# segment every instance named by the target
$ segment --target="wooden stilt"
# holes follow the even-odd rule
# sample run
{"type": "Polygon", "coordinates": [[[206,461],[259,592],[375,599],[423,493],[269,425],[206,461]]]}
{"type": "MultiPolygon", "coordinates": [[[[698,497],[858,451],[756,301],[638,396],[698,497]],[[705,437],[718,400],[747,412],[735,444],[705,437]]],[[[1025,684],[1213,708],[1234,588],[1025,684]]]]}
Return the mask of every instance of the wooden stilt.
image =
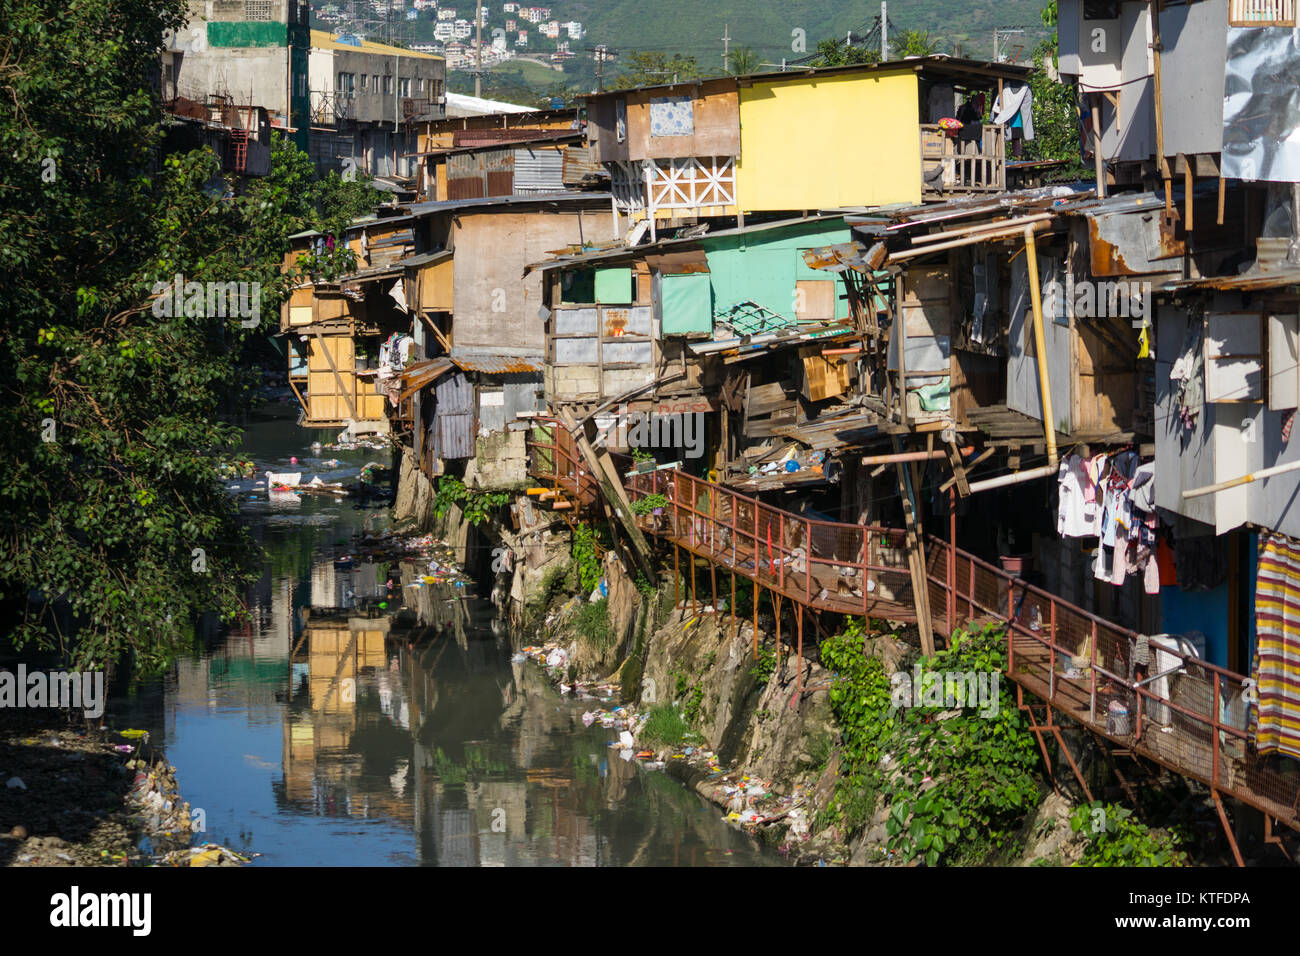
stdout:
{"type": "Polygon", "coordinates": [[[690,569],[690,580],[689,584],[692,616],[697,615],[696,582],[696,557],[694,553],[688,550],[688,561],[690,569]]]}
{"type": "Polygon", "coordinates": [[[717,604],[717,589],[716,570],[717,566],[715,561],[710,559],[709,564],[710,568],[711,586],[711,602],[715,615],[718,613],[717,604]]]}
{"type": "MultiPolygon", "coordinates": [[[[905,463],[900,462],[896,464],[905,520],[907,548],[915,611],[923,655],[929,656],[935,653],[933,630],[930,614],[928,588],[922,542],[919,532],[911,476],[905,463]]],[[[902,449],[901,439],[894,437],[894,450],[900,454],[902,449]]]]}
{"type": "MultiPolygon", "coordinates": [[[[753,659],[757,662],[759,647],[758,614],[758,608],[761,595],[761,588],[756,578],[754,579],[752,588],[753,646],[753,659]]],[[[755,570],[757,567],[757,553],[755,553],[755,570]]],[[[754,574],[757,575],[757,569],[754,574]]]]}

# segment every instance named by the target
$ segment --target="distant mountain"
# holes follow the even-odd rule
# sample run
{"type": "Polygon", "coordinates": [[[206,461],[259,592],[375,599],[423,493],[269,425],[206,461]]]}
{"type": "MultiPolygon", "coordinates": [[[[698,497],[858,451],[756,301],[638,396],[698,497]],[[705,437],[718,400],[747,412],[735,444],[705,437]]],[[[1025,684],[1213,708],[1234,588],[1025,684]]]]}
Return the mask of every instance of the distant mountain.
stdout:
{"type": "MultiPolygon", "coordinates": [[[[603,43],[618,49],[693,54],[704,66],[721,68],[724,30],[730,33],[732,48],[749,45],[770,64],[807,55],[793,49],[797,30],[804,31],[808,53],[814,50],[818,41],[831,37],[862,36],[869,32],[880,12],[880,3],[873,0],[846,3],[817,0],[554,0],[550,4],[555,18],[582,21],[587,32],[582,45],[603,43]]],[[[1008,38],[1012,46],[1023,42],[1027,54],[1038,41],[1050,35],[1038,15],[1046,2],[1039,0],[889,0],[888,11],[891,33],[907,29],[929,31],[944,52],[951,52],[954,43],[962,42],[967,56],[990,58],[995,28],[1025,28],[1025,35],[1008,38]]],[[[543,5],[539,0],[530,0],[529,5],[543,5]]],[[[494,16],[500,3],[493,2],[494,16]]]]}
{"type": "MultiPolygon", "coordinates": [[[[752,48],[762,69],[812,57],[820,41],[852,35],[858,45],[870,34],[880,15],[880,0],[541,0],[521,0],[520,8],[549,7],[553,21],[582,23],[582,36],[573,40],[562,28],[559,39],[575,57],[564,62],[562,74],[515,60],[499,65],[483,82],[495,97],[531,105],[557,94],[566,96],[596,88],[595,61],[588,49],[602,43],[615,53],[656,52],[693,56],[707,75],[723,71],[724,34],[729,37],[730,49],[752,48]]],[[[910,30],[928,33],[937,51],[979,59],[992,58],[994,29],[1024,31],[1003,37],[1003,54],[1026,60],[1038,43],[1050,36],[1039,15],[1047,0],[888,0],[890,37],[910,30]]],[[[353,30],[375,40],[387,40],[407,46],[432,42],[436,12],[431,5],[414,12],[408,0],[400,11],[384,0],[311,0],[317,18],[312,25],[334,32],[353,30]]],[[[536,24],[526,22],[518,12],[505,14],[503,0],[484,0],[488,17],[483,33],[485,44],[499,34],[513,54],[534,57],[543,65],[557,49],[557,40],[544,38],[536,24]],[[527,47],[519,47],[504,28],[510,20],[528,33],[527,47]]],[[[441,7],[455,9],[458,20],[473,21],[475,4],[468,0],[441,0],[441,7]]],[[[449,86],[456,91],[472,88],[472,78],[462,71],[449,74],[449,86]]],[[[626,59],[614,55],[605,65],[605,80],[614,81],[626,59]]],[[[878,49],[878,33],[869,43],[878,49]]]]}

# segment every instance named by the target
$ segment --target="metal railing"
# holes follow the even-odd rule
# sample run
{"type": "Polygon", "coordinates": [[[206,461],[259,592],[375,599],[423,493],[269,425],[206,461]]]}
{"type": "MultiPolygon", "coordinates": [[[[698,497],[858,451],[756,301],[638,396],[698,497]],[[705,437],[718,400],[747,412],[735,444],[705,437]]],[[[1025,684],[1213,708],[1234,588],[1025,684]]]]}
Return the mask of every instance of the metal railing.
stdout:
{"type": "Polygon", "coordinates": [[[1096,616],[938,539],[929,537],[927,560],[932,606],[947,601],[945,620],[949,632],[959,625],[982,617],[993,617],[1007,625],[1008,677],[1096,732],[1180,774],[1193,777],[1300,830],[1300,782],[1252,751],[1248,726],[1250,709],[1243,684],[1246,678],[1178,649],[1158,635],[1146,638],[1096,616]],[[1148,644],[1146,664],[1136,664],[1140,643],[1148,644]]]}
{"type": "Polygon", "coordinates": [[[901,531],[872,526],[843,524],[812,519],[777,509],[717,484],[674,470],[663,470],[630,476],[628,489],[633,502],[660,494],[667,503],[640,518],[643,530],[672,541],[791,599],[835,613],[894,616],[899,608],[910,608],[912,601],[910,574],[901,531]]]}
{"type": "MultiPolygon", "coordinates": [[[[1175,772],[1201,781],[1300,831],[1300,782],[1252,751],[1244,677],[1186,653],[1157,636],[1149,639],[1094,615],[933,536],[926,537],[926,584],[936,628],[948,634],[975,621],[992,620],[1006,627],[1008,678],[1095,732],[1175,772]],[[1139,644],[1148,645],[1148,663],[1137,664],[1139,644]]],[[[628,475],[624,481],[633,502],[662,494],[662,504],[637,517],[642,529],[810,608],[836,613],[916,620],[903,530],[816,520],[781,510],[711,482],[670,469],[628,475]]],[[[530,440],[534,476],[563,483],[572,495],[597,491],[565,427],[559,426],[530,440]]]]}

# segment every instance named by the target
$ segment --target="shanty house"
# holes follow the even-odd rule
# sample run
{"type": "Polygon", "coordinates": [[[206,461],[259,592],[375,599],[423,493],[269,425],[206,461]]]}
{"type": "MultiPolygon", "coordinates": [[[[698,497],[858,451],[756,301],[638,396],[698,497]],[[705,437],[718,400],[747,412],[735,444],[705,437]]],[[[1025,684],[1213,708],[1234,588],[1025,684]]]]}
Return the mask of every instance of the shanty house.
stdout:
{"type": "Polygon", "coordinates": [[[779,211],[796,211],[916,203],[924,197],[967,192],[995,193],[1006,188],[1002,127],[973,122],[959,135],[939,120],[956,121],[959,96],[983,103],[1007,82],[1022,82],[1029,71],[1019,66],[929,57],[900,62],[722,78],[590,95],[588,135],[593,159],[609,168],[619,209],[633,221],[649,219],[654,234],[663,222],[779,211]]]}

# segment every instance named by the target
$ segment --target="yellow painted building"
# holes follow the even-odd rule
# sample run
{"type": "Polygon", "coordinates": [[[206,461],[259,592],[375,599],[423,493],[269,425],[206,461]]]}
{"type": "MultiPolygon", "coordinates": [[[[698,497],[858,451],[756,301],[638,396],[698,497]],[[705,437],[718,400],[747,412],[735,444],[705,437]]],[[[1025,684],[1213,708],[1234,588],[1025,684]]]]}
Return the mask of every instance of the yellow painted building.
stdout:
{"type": "Polygon", "coordinates": [[[903,68],[893,71],[824,73],[776,78],[758,77],[738,91],[742,149],[737,171],[739,201],[745,211],[808,210],[921,202],[922,184],[921,152],[918,136],[918,77],[915,69],[903,68]]]}

